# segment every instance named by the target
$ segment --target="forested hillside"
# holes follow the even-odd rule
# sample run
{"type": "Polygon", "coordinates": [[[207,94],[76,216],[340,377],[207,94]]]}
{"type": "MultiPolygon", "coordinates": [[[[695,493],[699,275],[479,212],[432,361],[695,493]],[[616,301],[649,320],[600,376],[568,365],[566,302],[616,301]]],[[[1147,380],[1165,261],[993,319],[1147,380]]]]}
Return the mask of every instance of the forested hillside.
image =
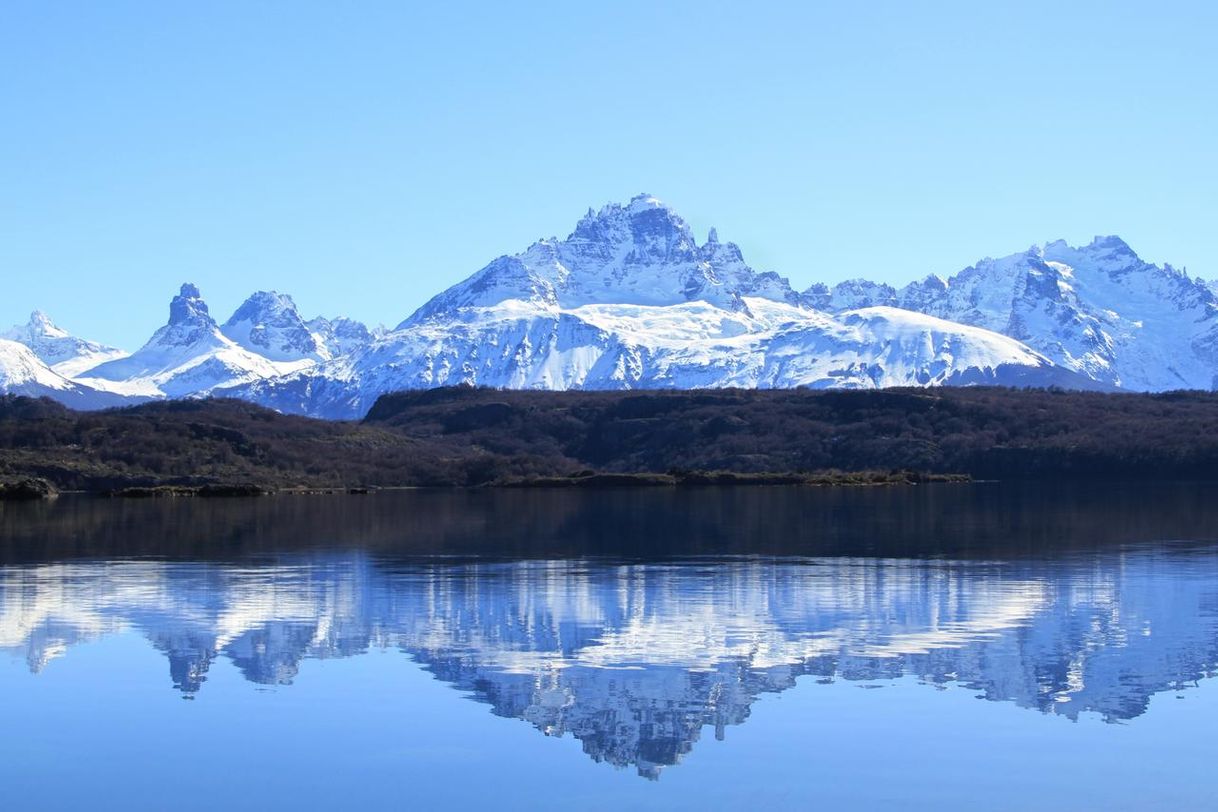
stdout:
{"type": "Polygon", "coordinates": [[[0,477],[39,476],[61,489],[99,490],[162,484],[253,483],[270,488],[496,484],[542,477],[574,477],[596,473],[668,473],[699,482],[690,472],[812,474],[817,472],[904,471],[966,475],[988,479],[1213,479],[1218,471],[1218,395],[1192,392],[1151,395],[977,388],[864,391],[722,390],[644,392],[539,392],[454,388],[382,396],[363,422],[335,422],[284,415],[237,400],[171,401],[106,412],[77,413],[50,401],[18,397],[0,398],[0,477]]]}

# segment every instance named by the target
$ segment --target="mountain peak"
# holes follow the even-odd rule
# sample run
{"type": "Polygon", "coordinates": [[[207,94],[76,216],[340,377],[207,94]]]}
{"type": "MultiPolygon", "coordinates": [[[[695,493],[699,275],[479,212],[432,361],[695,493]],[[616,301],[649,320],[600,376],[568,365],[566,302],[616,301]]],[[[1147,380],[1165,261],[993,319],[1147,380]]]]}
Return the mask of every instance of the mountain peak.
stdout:
{"type": "Polygon", "coordinates": [[[228,321],[226,324],[235,322],[245,318],[252,318],[260,316],[287,312],[296,314],[297,308],[291,296],[273,291],[256,291],[247,298],[228,321]]]}
{"type": "Polygon", "coordinates": [[[27,327],[28,335],[33,338],[43,337],[48,338],[62,338],[70,336],[67,332],[55,324],[46,313],[40,310],[34,310],[30,316],[27,327]]]}
{"type": "Polygon", "coordinates": [[[1121,238],[1115,235],[1096,235],[1088,247],[1112,250],[1117,250],[1132,251],[1129,245],[1121,238]]]}
{"type": "Polygon", "coordinates": [[[658,198],[647,193],[640,193],[631,198],[626,207],[626,211],[630,214],[657,209],[662,209],[671,210],[658,198]]]}
{"type": "Polygon", "coordinates": [[[188,324],[195,324],[215,326],[215,322],[211,317],[198,287],[191,283],[185,283],[181,286],[179,294],[172,299],[170,305],[170,315],[168,325],[173,326],[188,324]]]}
{"type": "Polygon", "coordinates": [[[293,361],[306,359],[321,360],[329,357],[329,353],[301,317],[291,296],[273,291],[258,291],[248,297],[220,329],[223,334],[240,346],[275,361],[293,361]]]}
{"type": "Polygon", "coordinates": [[[743,297],[759,297],[794,303],[799,299],[785,280],[773,273],[760,274],[745,264],[737,245],[719,242],[717,231],[705,246],[699,247],[686,221],[657,197],[645,193],[634,196],[626,204],[610,203],[595,211],[589,209],[565,240],[543,241],[518,254],[498,258],[467,279],[430,300],[399,327],[469,307],[490,307],[506,301],[523,301],[548,307],[575,308],[587,305],[625,305],[664,306],[702,301],[734,312],[745,308],[743,297]]]}
{"type": "Polygon", "coordinates": [[[624,241],[636,238],[642,234],[662,234],[687,239],[692,246],[693,240],[685,221],[669,206],[650,194],[643,193],[633,197],[626,204],[610,203],[595,212],[590,207],[567,240],[610,241],[624,241]]]}

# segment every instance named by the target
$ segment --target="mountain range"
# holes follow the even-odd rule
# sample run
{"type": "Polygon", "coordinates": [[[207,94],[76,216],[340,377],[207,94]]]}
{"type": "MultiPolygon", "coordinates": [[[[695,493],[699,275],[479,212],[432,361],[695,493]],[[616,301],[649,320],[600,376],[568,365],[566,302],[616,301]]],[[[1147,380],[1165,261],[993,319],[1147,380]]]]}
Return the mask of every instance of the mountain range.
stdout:
{"type": "Polygon", "coordinates": [[[901,288],[861,279],[797,291],[780,275],[750,268],[737,245],[721,241],[713,228],[701,245],[678,213],[651,195],[642,196],[587,212],[567,238],[542,239],[518,254],[501,257],[424,304],[390,331],[345,318],[305,320],[289,295],[254,292],[223,325],[214,320],[196,285],[184,284],[171,302],[168,321],[135,353],[76,338],[36,311],[27,324],[0,334],[0,392],[49,396],[77,408],[98,408],[162,398],[234,396],[287,412],[330,418],[360,418],[384,392],[462,384],[521,389],[791,388],[864,388],[984,384],[1143,391],[1214,388],[1218,381],[1218,297],[1213,286],[1171,266],[1146,263],[1118,236],[1099,237],[1084,247],[1053,241],[1000,259],[985,259],[951,276],[931,276],[901,288]]]}

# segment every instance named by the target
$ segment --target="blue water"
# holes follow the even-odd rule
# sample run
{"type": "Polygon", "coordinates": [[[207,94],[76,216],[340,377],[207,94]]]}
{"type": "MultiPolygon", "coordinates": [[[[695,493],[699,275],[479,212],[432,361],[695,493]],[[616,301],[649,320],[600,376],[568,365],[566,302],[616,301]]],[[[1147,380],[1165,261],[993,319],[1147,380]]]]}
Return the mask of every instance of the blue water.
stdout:
{"type": "Polygon", "coordinates": [[[0,524],[6,543],[0,570],[0,799],[11,809],[546,808],[778,808],[1193,809],[1218,807],[1218,689],[1218,543],[1209,535],[1208,491],[1101,493],[1034,494],[971,488],[831,493],[802,489],[580,494],[423,494],[141,503],[62,499],[55,505],[3,508],[0,524]],[[514,533],[525,535],[514,554],[491,555],[514,533]],[[690,518],[715,515],[721,536],[690,518]]]}

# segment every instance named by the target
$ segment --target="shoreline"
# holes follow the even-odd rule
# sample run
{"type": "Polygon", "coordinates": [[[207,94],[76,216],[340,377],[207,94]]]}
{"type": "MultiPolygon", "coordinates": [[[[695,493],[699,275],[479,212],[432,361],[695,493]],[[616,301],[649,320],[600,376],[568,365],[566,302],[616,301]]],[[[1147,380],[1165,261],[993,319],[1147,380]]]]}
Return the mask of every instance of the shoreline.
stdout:
{"type": "Polygon", "coordinates": [[[861,487],[910,486],[924,484],[965,484],[977,481],[967,474],[940,474],[911,471],[880,472],[876,471],[801,473],[739,473],[727,471],[664,473],[586,473],[569,476],[542,476],[505,479],[479,485],[393,486],[274,487],[252,483],[208,483],[200,485],[164,484],[134,485],[117,488],[60,490],[42,477],[24,477],[8,482],[0,482],[0,502],[43,501],[66,495],[113,499],[186,498],[243,498],[269,496],[348,495],[368,495],[383,491],[418,490],[455,490],[512,489],[751,487],[795,486],[804,487],[861,487]]]}

